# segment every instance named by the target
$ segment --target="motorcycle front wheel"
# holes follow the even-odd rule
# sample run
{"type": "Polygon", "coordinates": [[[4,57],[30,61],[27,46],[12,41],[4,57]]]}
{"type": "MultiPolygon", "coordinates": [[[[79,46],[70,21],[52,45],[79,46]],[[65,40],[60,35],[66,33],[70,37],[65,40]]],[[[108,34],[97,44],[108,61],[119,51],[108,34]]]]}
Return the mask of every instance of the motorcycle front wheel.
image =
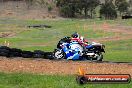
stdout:
{"type": "Polygon", "coordinates": [[[63,51],[59,49],[55,49],[54,52],[54,59],[58,60],[66,58],[65,57],[65,55],[63,51]]]}

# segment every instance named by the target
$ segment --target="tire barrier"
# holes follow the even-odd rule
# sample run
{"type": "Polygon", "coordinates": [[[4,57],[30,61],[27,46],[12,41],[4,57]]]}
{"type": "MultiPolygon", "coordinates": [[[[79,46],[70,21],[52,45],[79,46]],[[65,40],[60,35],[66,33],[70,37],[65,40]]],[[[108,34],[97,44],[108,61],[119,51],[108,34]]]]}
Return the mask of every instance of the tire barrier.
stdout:
{"type": "Polygon", "coordinates": [[[44,57],[45,55],[45,59],[50,59],[50,60],[54,59],[53,52],[45,52],[44,57]]]}
{"type": "Polygon", "coordinates": [[[49,59],[53,59],[53,53],[51,52],[46,52],[39,50],[34,50],[33,52],[31,51],[27,51],[15,48],[10,48],[6,46],[0,46],[0,56],[11,57],[17,57],[30,58],[38,58],[49,59]]]}
{"type": "Polygon", "coordinates": [[[34,50],[33,57],[34,58],[44,58],[45,56],[45,52],[40,50],[34,50]]]}
{"type": "Polygon", "coordinates": [[[0,56],[4,56],[8,57],[11,50],[9,47],[5,46],[0,46],[0,56]]]}
{"type": "Polygon", "coordinates": [[[33,56],[33,52],[29,51],[22,51],[22,54],[21,54],[23,58],[32,58],[33,56]]]}
{"type": "Polygon", "coordinates": [[[9,57],[21,57],[22,55],[21,56],[22,50],[21,49],[13,48],[11,48],[9,53],[9,57]]]}
{"type": "MultiPolygon", "coordinates": [[[[52,52],[46,52],[39,50],[34,50],[33,52],[31,51],[27,51],[15,48],[10,48],[6,46],[0,46],[0,56],[4,56],[9,58],[12,57],[16,57],[31,58],[39,58],[43,59],[56,60],[54,56],[54,53],[52,52]]],[[[132,62],[119,62],[105,61],[91,61],[87,60],[87,62],[94,63],[104,63],[117,64],[121,64],[119,63],[125,64],[132,65],[132,62]]],[[[84,61],[86,62],[85,59],[84,61]]]]}

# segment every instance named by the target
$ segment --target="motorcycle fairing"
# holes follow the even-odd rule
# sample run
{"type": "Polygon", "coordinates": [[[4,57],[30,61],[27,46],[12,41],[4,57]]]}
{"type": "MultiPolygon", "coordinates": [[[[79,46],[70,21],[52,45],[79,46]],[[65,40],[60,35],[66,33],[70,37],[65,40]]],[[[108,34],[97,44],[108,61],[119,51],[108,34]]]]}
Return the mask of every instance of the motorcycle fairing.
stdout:
{"type": "Polygon", "coordinates": [[[79,51],[81,50],[78,48],[74,48],[71,46],[77,43],[66,43],[62,46],[64,47],[62,48],[66,55],[66,59],[68,60],[72,59],[70,60],[78,60],[80,56],[79,51]]]}

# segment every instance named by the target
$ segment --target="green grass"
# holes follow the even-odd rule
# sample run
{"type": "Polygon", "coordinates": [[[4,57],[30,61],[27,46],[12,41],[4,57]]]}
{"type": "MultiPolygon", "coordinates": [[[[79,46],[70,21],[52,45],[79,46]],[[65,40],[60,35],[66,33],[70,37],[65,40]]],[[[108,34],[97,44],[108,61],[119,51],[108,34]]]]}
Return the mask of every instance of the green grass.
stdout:
{"type": "MultiPolygon", "coordinates": [[[[0,19],[0,32],[17,32],[16,36],[15,36],[8,38],[0,38],[0,44],[3,45],[5,40],[10,42],[10,47],[14,47],[19,48],[25,50],[32,50],[30,51],[36,50],[53,51],[58,41],[65,36],[69,36],[74,32],[76,31],[80,33],[79,34],[83,36],[87,39],[91,38],[95,38],[110,37],[115,36],[115,33],[111,32],[105,32],[99,27],[101,26],[105,23],[104,22],[108,23],[110,25],[115,25],[130,26],[132,21],[132,20],[97,20],[99,19],[91,20],[86,19],[88,20],[82,19],[84,20],[77,19],[73,19],[55,20],[23,20],[5,19],[0,19]],[[30,29],[25,26],[30,25],[34,25],[36,24],[45,24],[50,25],[53,27],[51,28],[45,28],[36,29],[32,28],[30,29]]],[[[104,57],[104,60],[121,61],[131,61],[132,63],[132,54],[131,56],[132,48],[132,44],[131,46],[132,41],[130,40],[126,40],[122,41],[118,41],[104,42],[104,43],[106,46],[106,53],[104,57]]],[[[120,36],[124,36],[122,35],[120,34],[120,36]]]]}
{"type": "MultiPolygon", "coordinates": [[[[104,21],[102,20],[81,20],[77,19],[57,20],[26,20],[28,21],[20,20],[4,19],[0,19],[0,32],[17,32],[16,36],[15,36],[8,38],[0,38],[0,44],[3,45],[5,40],[10,42],[10,47],[14,47],[23,49],[24,50],[33,50],[31,51],[38,49],[46,51],[54,51],[52,50],[56,47],[56,43],[60,40],[59,39],[65,36],[70,36],[71,34],[72,33],[76,31],[86,38],[95,38],[110,37],[116,35],[112,32],[105,32],[99,28],[97,27],[103,25],[104,21]],[[29,25],[33,25],[36,24],[47,24],[52,26],[52,28],[42,29],[29,29],[25,26],[29,25]],[[84,25],[88,27],[84,30],[84,25]],[[96,25],[96,27],[93,27],[94,22],[96,25]],[[98,29],[95,33],[94,29],[98,29]]],[[[0,73],[0,88],[132,88],[132,83],[128,84],[94,84],[78,85],[75,80],[76,75],[38,75],[34,74],[18,73],[0,73]]],[[[132,54],[131,56],[132,48],[132,40],[130,39],[128,40],[104,42],[103,42],[106,46],[106,52],[104,55],[104,60],[111,61],[125,61],[132,62],[132,54]]],[[[131,26],[132,20],[126,20],[118,21],[120,20],[112,21],[108,20],[104,22],[106,22],[110,24],[110,25],[114,25],[131,26]]]]}
{"type": "MultiPolygon", "coordinates": [[[[61,20],[47,20],[41,21],[35,20],[20,21],[20,22],[17,20],[11,20],[13,21],[8,20],[4,19],[6,20],[0,20],[0,32],[3,32],[3,29],[6,33],[8,31],[17,32],[16,36],[9,38],[1,38],[0,41],[1,44],[6,40],[10,42],[11,47],[15,47],[24,49],[28,49],[33,50],[38,48],[36,47],[40,47],[39,45],[41,44],[46,45],[41,47],[42,50],[51,50],[51,52],[54,48],[52,47],[56,47],[56,44],[59,40],[60,39],[65,36],[70,36],[73,32],[77,31],[78,32],[83,36],[87,38],[96,38],[103,37],[112,36],[115,34],[111,32],[107,33],[104,33],[103,30],[97,30],[96,32],[94,31],[95,27],[92,26],[94,22],[91,20],[81,20],[73,19],[61,20]],[[34,25],[37,24],[47,24],[52,26],[52,28],[42,29],[44,28],[38,29],[33,29],[35,28],[30,29],[25,26],[30,25],[34,25]],[[85,29],[84,31],[84,26],[88,26],[85,29]],[[47,44],[50,47],[48,48],[47,49],[47,44]],[[32,47],[30,46],[31,44],[32,46],[32,47]],[[11,26],[8,26],[9,25],[11,26]],[[34,48],[35,47],[37,48],[34,48]]],[[[103,21],[95,21],[97,25],[99,25],[103,23],[103,21]]]]}
{"type": "Polygon", "coordinates": [[[128,62],[132,62],[132,39],[128,40],[124,40],[116,41],[107,42],[103,43],[106,45],[106,53],[104,54],[105,56],[104,55],[105,60],[110,61],[119,61],[128,62]]]}
{"type": "Polygon", "coordinates": [[[77,77],[74,75],[40,75],[30,74],[14,73],[6,74],[8,73],[0,73],[0,88],[132,88],[132,83],[128,84],[89,84],[81,85],[77,84],[75,78],[77,77]]]}

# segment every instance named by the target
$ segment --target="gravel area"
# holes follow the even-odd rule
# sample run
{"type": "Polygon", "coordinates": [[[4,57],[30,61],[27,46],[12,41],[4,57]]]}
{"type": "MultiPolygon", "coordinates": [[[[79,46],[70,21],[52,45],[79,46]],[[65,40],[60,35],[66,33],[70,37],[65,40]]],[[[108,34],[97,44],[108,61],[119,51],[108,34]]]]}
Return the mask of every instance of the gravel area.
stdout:
{"type": "Polygon", "coordinates": [[[78,70],[80,67],[84,69],[87,74],[128,74],[132,75],[132,65],[130,64],[120,63],[116,64],[118,63],[99,63],[84,61],[64,61],[66,60],[60,61],[48,60],[44,59],[32,60],[19,58],[15,58],[11,59],[3,57],[0,57],[0,72],[5,72],[9,73],[16,72],[30,73],[45,74],[63,74],[61,75],[70,74],[77,74],[79,73],[78,70]]]}

